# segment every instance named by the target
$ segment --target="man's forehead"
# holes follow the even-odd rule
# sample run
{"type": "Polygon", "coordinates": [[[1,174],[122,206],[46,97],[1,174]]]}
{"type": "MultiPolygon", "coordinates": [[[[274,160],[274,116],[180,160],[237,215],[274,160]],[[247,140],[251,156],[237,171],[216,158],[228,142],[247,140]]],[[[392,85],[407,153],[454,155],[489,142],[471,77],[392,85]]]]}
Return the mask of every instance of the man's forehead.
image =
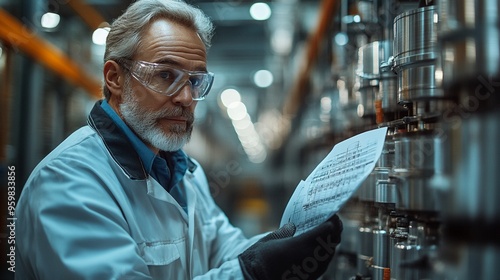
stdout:
{"type": "Polygon", "coordinates": [[[184,66],[189,63],[190,68],[194,67],[198,69],[206,69],[206,48],[198,33],[193,29],[178,23],[163,19],[158,19],[151,23],[141,41],[136,58],[151,62],[160,63],[166,61],[184,66]]]}

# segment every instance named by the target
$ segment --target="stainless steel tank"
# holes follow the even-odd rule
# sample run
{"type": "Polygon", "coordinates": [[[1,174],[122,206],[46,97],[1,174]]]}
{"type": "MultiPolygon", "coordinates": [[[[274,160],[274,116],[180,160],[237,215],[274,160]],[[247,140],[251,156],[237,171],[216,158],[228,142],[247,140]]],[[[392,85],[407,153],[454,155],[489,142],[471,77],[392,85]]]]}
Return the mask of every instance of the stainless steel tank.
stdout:
{"type": "Polygon", "coordinates": [[[418,130],[414,131],[401,132],[394,135],[395,157],[395,163],[392,175],[397,182],[397,201],[396,208],[401,210],[422,211],[440,211],[441,202],[438,199],[439,193],[436,189],[432,188],[430,183],[435,173],[435,166],[444,160],[442,152],[444,150],[442,137],[433,130],[418,130]]]}
{"type": "Polygon", "coordinates": [[[443,93],[436,80],[436,69],[439,69],[439,50],[437,44],[437,35],[436,26],[437,20],[434,6],[429,6],[408,11],[401,14],[396,17],[394,23],[394,46],[393,69],[398,74],[398,102],[403,104],[418,100],[437,98],[443,97],[443,93]]]}
{"type": "Polygon", "coordinates": [[[357,83],[356,89],[359,106],[362,108],[359,115],[362,117],[372,117],[376,115],[378,106],[385,112],[395,112],[400,108],[397,104],[396,100],[397,94],[396,86],[397,82],[397,77],[392,71],[387,71],[387,67],[383,68],[388,62],[392,54],[392,41],[375,41],[359,48],[358,53],[358,65],[356,73],[357,83]]]}

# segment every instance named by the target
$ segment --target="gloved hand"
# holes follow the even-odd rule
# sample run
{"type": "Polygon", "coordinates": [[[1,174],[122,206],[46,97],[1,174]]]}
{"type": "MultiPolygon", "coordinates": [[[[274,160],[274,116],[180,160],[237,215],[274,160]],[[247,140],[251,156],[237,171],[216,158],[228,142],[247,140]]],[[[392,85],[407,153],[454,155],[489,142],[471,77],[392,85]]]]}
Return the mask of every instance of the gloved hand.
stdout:
{"type": "Polygon", "coordinates": [[[288,279],[316,279],[324,273],[334,255],[336,247],[341,240],[341,233],[343,229],[342,223],[338,216],[334,215],[325,222],[310,230],[298,236],[292,237],[295,232],[295,226],[292,224],[287,224],[275,231],[265,236],[238,256],[241,268],[244,276],[246,280],[265,280],[288,279]]]}

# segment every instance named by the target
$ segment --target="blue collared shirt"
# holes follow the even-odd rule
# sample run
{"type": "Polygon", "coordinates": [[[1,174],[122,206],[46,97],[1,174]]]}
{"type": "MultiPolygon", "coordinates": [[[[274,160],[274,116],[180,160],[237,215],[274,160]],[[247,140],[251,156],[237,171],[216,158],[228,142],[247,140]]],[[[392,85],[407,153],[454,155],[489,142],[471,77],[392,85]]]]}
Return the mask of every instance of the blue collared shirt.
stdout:
{"type": "Polygon", "coordinates": [[[182,208],[187,212],[187,199],[184,192],[179,183],[180,183],[186,172],[188,167],[187,156],[182,150],[171,152],[160,151],[157,156],[151,149],[149,149],[146,145],[126,124],[118,115],[105,99],[101,104],[102,109],[106,112],[115,123],[125,134],[132,144],[139,156],[147,173],[149,174],[165,188],[177,201],[182,208]]]}

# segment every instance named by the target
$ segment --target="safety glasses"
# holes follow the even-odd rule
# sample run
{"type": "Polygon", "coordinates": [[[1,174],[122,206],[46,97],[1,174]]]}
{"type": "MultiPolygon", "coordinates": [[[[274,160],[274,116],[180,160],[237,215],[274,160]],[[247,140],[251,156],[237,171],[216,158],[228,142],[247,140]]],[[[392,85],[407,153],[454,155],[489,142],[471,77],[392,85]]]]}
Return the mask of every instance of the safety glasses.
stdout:
{"type": "Polygon", "coordinates": [[[167,64],[161,64],[135,60],[121,59],[117,61],[131,72],[132,76],[144,86],[156,92],[167,96],[171,96],[175,94],[180,90],[188,83],[189,83],[193,100],[203,100],[208,94],[214,81],[214,74],[210,72],[198,71],[189,71],[175,68],[167,64]]]}

